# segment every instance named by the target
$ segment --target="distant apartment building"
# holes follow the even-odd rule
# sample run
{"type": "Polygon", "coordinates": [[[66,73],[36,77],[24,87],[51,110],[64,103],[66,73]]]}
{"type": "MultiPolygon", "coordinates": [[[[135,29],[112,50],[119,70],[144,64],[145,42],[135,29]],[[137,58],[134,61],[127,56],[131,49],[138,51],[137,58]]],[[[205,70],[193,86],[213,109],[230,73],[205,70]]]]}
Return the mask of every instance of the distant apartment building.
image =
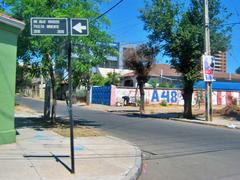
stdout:
{"type": "MultiPolygon", "coordinates": [[[[97,67],[103,68],[106,68],[119,69],[119,55],[113,56],[109,56],[111,55],[107,56],[107,60],[106,60],[101,64],[97,67]]],[[[114,42],[109,45],[116,50],[118,53],[119,51],[120,43],[116,43],[114,42]]]]}
{"type": "Polygon", "coordinates": [[[123,55],[126,50],[130,48],[134,48],[138,45],[136,44],[119,43],[111,43],[112,48],[116,49],[118,53],[116,56],[108,56],[106,61],[99,65],[98,67],[103,68],[121,69],[128,69],[128,67],[126,67],[124,63],[124,59],[123,55]]]}
{"type": "Polygon", "coordinates": [[[129,68],[125,66],[124,61],[123,53],[129,48],[134,48],[138,45],[136,44],[118,43],[115,42],[110,44],[112,48],[116,49],[116,50],[118,53],[114,56],[107,56],[106,60],[101,64],[96,67],[92,68],[92,70],[94,73],[98,73],[105,77],[107,76],[107,74],[112,72],[118,73],[122,75],[133,71],[131,70],[129,70],[129,68]]]}
{"type": "Polygon", "coordinates": [[[218,53],[214,55],[215,59],[215,63],[214,70],[216,72],[222,72],[226,73],[226,52],[218,51],[218,53]]]}

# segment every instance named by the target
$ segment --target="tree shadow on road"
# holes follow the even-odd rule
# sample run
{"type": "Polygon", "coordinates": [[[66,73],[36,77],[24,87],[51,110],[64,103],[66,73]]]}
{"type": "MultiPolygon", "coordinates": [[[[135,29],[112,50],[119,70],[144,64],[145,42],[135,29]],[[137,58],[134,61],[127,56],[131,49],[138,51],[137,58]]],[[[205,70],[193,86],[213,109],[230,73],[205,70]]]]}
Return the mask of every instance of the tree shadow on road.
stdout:
{"type": "MultiPolygon", "coordinates": [[[[42,117],[16,117],[15,120],[15,127],[16,129],[21,128],[32,128],[35,130],[42,131],[43,129],[54,128],[59,127],[59,126],[67,128],[70,127],[70,124],[68,119],[58,117],[56,121],[56,123],[52,124],[50,118],[49,120],[42,117]]],[[[101,126],[101,124],[91,120],[81,119],[74,119],[74,125],[77,126],[93,127],[97,127],[101,126]]]]}
{"type": "MultiPolygon", "coordinates": [[[[149,118],[166,119],[179,118],[183,118],[183,113],[179,112],[174,112],[164,113],[160,113],[146,114],[142,114],[142,115],[138,112],[130,112],[132,113],[127,112],[123,113],[124,112],[120,113],[117,113],[115,114],[128,117],[137,118],[149,118]]],[[[198,115],[194,115],[196,116],[193,116],[192,120],[201,120],[200,116],[198,115]]]]}
{"type": "Polygon", "coordinates": [[[130,112],[127,112],[123,113],[118,113],[116,114],[129,117],[140,118],[160,118],[165,119],[174,118],[178,118],[182,117],[182,113],[163,113],[147,114],[142,114],[141,116],[141,114],[137,112],[133,112],[129,113],[130,112]]]}

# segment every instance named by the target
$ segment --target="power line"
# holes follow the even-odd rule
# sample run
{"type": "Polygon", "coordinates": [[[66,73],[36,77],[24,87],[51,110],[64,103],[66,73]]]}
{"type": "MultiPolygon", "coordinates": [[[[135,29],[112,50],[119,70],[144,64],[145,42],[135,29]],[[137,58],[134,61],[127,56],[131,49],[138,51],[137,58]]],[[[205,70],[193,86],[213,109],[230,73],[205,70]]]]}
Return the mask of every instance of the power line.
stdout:
{"type": "Polygon", "coordinates": [[[124,1],[125,0],[121,0],[116,3],[116,4],[106,11],[92,20],[93,21],[94,21],[100,18],[105,15],[116,7],[124,1]]]}
{"type": "MultiPolygon", "coordinates": [[[[238,9],[237,10],[236,6],[234,6],[235,12],[236,10],[236,14],[239,18],[240,16],[238,9]]],[[[236,2],[236,1],[235,0],[235,2],[236,2]]]]}
{"type": "Polygon", "coordinates": [[[240,22],[232,22],[234,23],[229,23],[218,25],[221,26],[227,26],[232,25],[232,26],[236,25],[240,25],[240,22]]]}

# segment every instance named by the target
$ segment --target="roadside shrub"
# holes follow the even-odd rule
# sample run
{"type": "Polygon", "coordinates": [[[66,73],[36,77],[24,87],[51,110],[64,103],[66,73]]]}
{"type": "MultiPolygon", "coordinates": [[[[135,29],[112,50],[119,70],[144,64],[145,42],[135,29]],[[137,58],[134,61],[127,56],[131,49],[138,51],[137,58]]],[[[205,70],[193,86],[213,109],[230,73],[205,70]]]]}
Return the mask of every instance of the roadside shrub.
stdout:
{"type": "Polygon", "coordinates": [[[168,88],[168,84],[163,82],[161,83],[160,83],[158,87],[167,88],[168,88]]]}
{"type": "Polygon", "coordinates": [[[163,82],[159,84],[158,87],[165,88],[175,88],[177,87],[173,84],[171,84],[167,82],[163,82]]]}
{"type": "Polygon", "coordinates": [[[150,80],[149,83],[149,85],[150,83],[153,88],[157,88],[158,82],[157,80],[150,80]]]}
{"type": "Polygon", "coordinates": [[[160,104],[162,106],[167,106],[167,101],[166,100],[162,100],[160,104]]]}

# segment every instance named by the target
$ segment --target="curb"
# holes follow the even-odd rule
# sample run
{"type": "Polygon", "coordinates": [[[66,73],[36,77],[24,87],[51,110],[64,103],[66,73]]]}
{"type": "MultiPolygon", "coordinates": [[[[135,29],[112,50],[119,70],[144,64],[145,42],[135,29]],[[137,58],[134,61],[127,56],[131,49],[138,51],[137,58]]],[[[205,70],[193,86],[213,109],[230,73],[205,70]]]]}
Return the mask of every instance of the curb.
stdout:
{"type": "Polygon", "coordinates": [[[135,162],[135,166],[126,173],[124,178],[122,179],[125,180],[138,180],[136,179],[140,176],[142,168],[142,155],[141,150],[137,147],[135,146],[136,153],[135,157],[136,155],[135,162]]]}
{"type": "Polygon", "coordinates": [[[124,142],[125,143],[134,147],[135,151],[135,165],[133,167],[123,174],[121,179],[124,180],[137,180],[140,175],[142,171],[142,153],[139,147],[138,147],[134,144],[128,141],[112,136],[106,136],[108,137],[112,139],[113,139],[124,142]]]}
{"type": "MultiPolygon", "coordinates": [[[[233,128],[229,127],[229,125],[218,124],[210,123],[209,123],[205,121],[202,122],[194,119],[190,120],[181,118],[172,118],[174,117],[170,118],[172,117],[166,118],[164,118],[158,117],[162,120],[171,120],[181,122],[190,123],[203,125],[212,126],[225,128],[230,129],[238,129],[236,130],[240,129],[240,127],[237,126],[233,128]]],[[[137,116],[138,115],[140,116],[138,117],[147,118],[159,118],[155,116],[150,114],[151,115],[147,114],[142,114],[141,116],[137,113],[132,113],[132,114],[137,116]]]]}
{"type": "Polygon", "coordinates": [[[217,124],[213,124],[209,123],[196,121],[194,120],[180,119],[174,118],[170,118],[170,120],[181,122],[184,122],[196,124],[206,125],[210,126],[221,127],[229,129],[240,129],[240,127],[231,128],[226,125],[217,124]]]}
{"type": "Polygon", "coordinates": [[[204,121],[202,122],[194,119],[188,120],[190,119],[179,118],[175,118],[171,117],[167,118],[162,117],[161,119],[161,117],[157,117],[153,115],[149,114],[142,114],[141,116],[137,113],[132,113],[132,114],[137,116],[138,115],[140,116],[138,117],[147,118],[158,118],[162,120],[171,120],[181,122],[190,123],[203,125],[212,126],[225,128],[230,129],[238,129],[236,130],[240,129],[240,127],[237,126],[233,128],[229,127],[229,125],[218,124],[210,123],[206,122],[208,121],[204,121]]]}

